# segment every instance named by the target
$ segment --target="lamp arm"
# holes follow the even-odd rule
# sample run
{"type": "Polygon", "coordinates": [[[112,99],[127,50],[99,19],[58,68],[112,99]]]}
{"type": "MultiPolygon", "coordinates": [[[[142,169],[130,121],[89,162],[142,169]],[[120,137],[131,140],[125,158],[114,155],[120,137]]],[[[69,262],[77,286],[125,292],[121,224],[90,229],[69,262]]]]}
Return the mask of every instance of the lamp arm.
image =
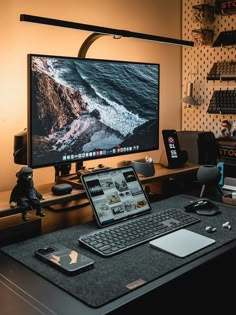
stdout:
{"type": "Polygon", "coordinates": [[[93,43],[95,41],[101,37],[104,36],[109,36],[109,34],[93,33],[89,36],[88,36],[81,46],[79,51],[78,53],[78,57],[81,58],[85,58],[87,52],[90,47],[93,43]]]}

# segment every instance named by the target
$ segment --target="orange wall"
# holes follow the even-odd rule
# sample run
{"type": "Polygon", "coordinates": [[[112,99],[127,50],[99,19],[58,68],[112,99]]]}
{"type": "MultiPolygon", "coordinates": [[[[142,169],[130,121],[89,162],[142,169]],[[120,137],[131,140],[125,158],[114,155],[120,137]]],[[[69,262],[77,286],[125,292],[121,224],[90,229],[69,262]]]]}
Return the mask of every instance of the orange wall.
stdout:
{"type": "MultiPolygon", "coordinates": [[[[15,173],[22,167],[13,163],[13,141],[14,135],[24,129],[27,125],[27,71],[26,54],[35,53],[76,56],[81,45],[91,33],[83,31],[43,25],[23,22],[18,21],[20,14],[29,14],[101,26],[181,39],[181,0],[170,1],[156,0],[98,0],[43,0],[37,1],[1,0],[0,5],[1,17],[0,22],[1,45],[0,56],[1,67],[0,74],[0,140],[1,148],[0,152],[1,170],[0,191],[11,190],[16,181],[15,173]]],[[[171,128],[179,130],[181,125],[181,48],[177,46],[144,41],[128,38],[114,40],[110,37],[104,37],[97,40],[88,51],[87,57],[116,59],[140,61],[157,62],[161,63],[160,96],[160,129],[166,129],[171,128]]],[[[54,181],[54,167],[48,168],[34,170],[34,178],[37,185],[54,181]]],[[[86,163],[90,166],[100,162],[114,166],[121,160],[130,159],[129,155],[121,158],[115,158],[107,160],[86,163]]],[[[155,162],[159,162],[160,150],[150,153],[155,162]]],[[[133,155],[132,159],[140,158],[144,155],[133,155]]]]}

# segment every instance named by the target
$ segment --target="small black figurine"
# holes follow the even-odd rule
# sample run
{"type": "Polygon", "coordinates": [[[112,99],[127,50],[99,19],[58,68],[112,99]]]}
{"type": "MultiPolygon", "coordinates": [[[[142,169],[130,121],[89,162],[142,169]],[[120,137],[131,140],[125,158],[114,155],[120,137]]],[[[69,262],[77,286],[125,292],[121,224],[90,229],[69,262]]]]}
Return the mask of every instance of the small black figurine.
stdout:
{"type": "Polygon", "coordinates": [[[17,206],[21,207],[22,213],[22,217],[23,221],[28,221],[29,219],[27,215],[27,210],[34,209],[36,210],[36,215],[42,217],[46,216],[44,215],[46,214],[42,211],[41,206],[40,200],[44,199],[43,198],[43,195],[37,191],[34,187],[33,176],[33,170],[29,167],[22,167],[19,172],[16,173],[17,179],[18,177],[17,183],[13,189],[11,193],[10,200],[10,206],[13,208],[17,206]]]}

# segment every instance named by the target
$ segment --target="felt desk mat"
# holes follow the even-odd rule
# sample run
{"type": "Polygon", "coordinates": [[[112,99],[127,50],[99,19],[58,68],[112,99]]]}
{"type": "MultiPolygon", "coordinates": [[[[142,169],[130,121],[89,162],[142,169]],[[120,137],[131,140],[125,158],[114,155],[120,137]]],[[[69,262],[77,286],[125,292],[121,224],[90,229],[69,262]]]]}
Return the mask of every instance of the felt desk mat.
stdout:
{"type": "MultiPolygon", "coordinates": [[[[94,222],[68,228],[11,245],[3,247],[2,251],[59,287],[88,305],[95,308],[103,305],[135,289],[137,283],[144,285],[166,274],[227,243],[236,239],[236,207],[219,203],[222,214],[210,217],[202,216],[199,223],[188,226],[188,229],[215,239],[217,242],[185,258],[179,258],[167,253],[151,248],[148,242],[124,252],[108,258],[101,257],[82,247],[78,247],[78,239],[80,235],[94,230],[98,228],[94,222]],[[51,245],[56,243],[60,243],[68,247],[79,251],[95,260],[94,268],[78,275],[72,276],[65,275],[59,271],[34,257],[33,252],[43,246],[51,245]],[[207,225],[216,227],[217,231],[211,234],[204,230],[207,225]],[[222,224],[228,220],[233,228],[230,230],[223,229],[222,224]]],[[[186,195],[178,195],[152,204],[154,211],[171,207],[184,208],[190,201],[197,198],[186,195]]]]}

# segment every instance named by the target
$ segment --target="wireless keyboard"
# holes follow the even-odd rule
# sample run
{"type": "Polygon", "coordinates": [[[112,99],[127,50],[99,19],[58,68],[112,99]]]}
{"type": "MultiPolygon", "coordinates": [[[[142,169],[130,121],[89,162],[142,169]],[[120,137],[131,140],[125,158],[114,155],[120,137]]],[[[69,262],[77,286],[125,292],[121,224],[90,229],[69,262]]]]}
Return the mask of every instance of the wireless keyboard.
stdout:
{"type": "Polygon", "coordinates": [[[83,236],[79,238],[79,243],[93,251],[103,256],[111,256],[158,237],[159,237],[200,221],[199,217],[193,214],[187,213],[182,210],[174,208],[170,208],[154,213],[142,216],[138,218],[130,220],[105,228],[99,230],[83,236]]]}

